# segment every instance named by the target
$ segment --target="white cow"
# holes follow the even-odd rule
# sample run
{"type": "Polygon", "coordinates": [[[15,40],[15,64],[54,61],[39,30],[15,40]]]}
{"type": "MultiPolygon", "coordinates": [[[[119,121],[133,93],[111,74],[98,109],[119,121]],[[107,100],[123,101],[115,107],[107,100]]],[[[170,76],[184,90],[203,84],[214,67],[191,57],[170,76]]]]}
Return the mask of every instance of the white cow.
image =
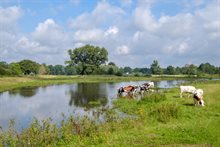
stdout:
{"type": "Polygon", "coordinates": [[[197,89],[193,86],[180,86],[180,96],[181,98],[183,93],[187,93],[194,94],[196,90],[197,89]]]}
{"type": "Polygon", "coordinates": [[[204,94],[203,90],[201,89],[197,89],[194,94],[193,97],[195,106],[197,104],[203,106],[204,106],[203,94],[204,94]]]}

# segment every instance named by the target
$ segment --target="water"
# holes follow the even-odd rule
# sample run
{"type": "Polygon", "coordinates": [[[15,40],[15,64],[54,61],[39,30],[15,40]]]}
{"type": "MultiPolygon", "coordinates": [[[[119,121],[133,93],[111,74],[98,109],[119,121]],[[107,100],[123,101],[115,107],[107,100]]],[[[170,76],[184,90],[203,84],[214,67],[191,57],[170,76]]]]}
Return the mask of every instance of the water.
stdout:
{"type": "MultiPolygon", "coordinates": [[[[63,118],[62,114],[68,116],[71,114],[75,116],[81,116],[86,115],[92,117],[97,109],[103,108],[107,108],[112,106],[112,102],[117,96],[117,89],[120,87],[130,85],[141,85],[147,81],[141,81],[137,82],[131,82],[109,83],[77,83],[73,84],[53,85],[48,86],[44,87],[26,87],[0,93],[0,124],[4,130],[8,127],[9,120],[13,118],[17,124],[15,126],[17,130],[21,130],[22,128],[26,128],[33,120],[34,117],[41,120],[51,117],[54,122],[60,122],[63,118]]],[[[185,82],[181,80],[173,80],[171,81],[163,81],[155,82],[155,87],[164,88],[170,88],[175,86],[180,83],[185,82]]]]}

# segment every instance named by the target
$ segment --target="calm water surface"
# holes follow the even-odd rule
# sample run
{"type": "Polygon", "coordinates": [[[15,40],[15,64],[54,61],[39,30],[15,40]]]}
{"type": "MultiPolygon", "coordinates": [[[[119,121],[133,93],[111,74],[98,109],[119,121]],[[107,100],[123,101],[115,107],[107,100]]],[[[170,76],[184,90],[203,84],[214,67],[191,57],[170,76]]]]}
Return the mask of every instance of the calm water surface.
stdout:
{"type": "MultiPolygon", "coordinates": [[[[60,122],[64,117],[60,114],[65,114],[65,116],[69,116],[71,114],[75,116],[81,116],[86,115],[92,117],[95,111],[103,107],[112,107],[112,102],[117,96],[117,89],[122,86],[131,85],[141,85],[147,81],[140,81],[138,82],[132,82],[110,83],[80,83],[59,85],[55,85],[43,87],[27,87],[1,93],[0,94],[0,125],[5,130],[8,126],[9,120],[13,118],[17,124],[15,126],[17,130],[19,130],[26,127],[32,122],[34,117],[40,120],[50,117],[52,118],[54,122],[60,122]],[[95,105],[91,105],[95,102],[96,101],[95,105]]],[[[181,80],[174,80],[172,81],[163,81],[155,82],[155,87],[164,88],[168,88],[173,87],[180,83],[185,82],[181,80]]]]}

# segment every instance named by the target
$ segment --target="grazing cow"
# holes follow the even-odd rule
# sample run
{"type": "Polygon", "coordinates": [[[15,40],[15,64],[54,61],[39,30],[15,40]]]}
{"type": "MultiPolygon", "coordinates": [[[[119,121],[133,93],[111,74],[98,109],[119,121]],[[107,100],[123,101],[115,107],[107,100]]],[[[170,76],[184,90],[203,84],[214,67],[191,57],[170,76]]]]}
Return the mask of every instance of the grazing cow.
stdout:
{"type": "MultiPolygon", "coordinates": [[[[148,82],[150,83],[145,83],[140,86],[139,87],[140,93],[142,94],[146,91],[150,91],[150,88],[154,88],[154,82],[148,82]]],[[[152,91],[153,91],[153,90],[152,89],[152,91]]]]}
{"type": "Polygon", "coordinates": [[[126,92],[128,94],[132,94],[137,91],[138,86],[132,86],[130,85],[126,87],[120,87],[118,90],[118,94],[121,95],[122,95],[122,93],[126,92]]]}
{"type": "Polygon", "coordinates": [[[197,103],[199,105],[204,106],[203,93],[204,93],[202,89],[197,89],[194,94],[193,97],[195,106],[197,103]]]}
{"type": "Polygon", "coordinates": [[[144,83],[143,86],[145,86],[149,89],[150,88],[154,88],[154,82],[147,82],[149,83],[144,83]]]}
{"type": "Polygon", "coordinates": [[[181,98],[183,93],[187,93],[194,94],[196,90],[197,89],[193,86],[180,86],[180,96],[181,98]]]}

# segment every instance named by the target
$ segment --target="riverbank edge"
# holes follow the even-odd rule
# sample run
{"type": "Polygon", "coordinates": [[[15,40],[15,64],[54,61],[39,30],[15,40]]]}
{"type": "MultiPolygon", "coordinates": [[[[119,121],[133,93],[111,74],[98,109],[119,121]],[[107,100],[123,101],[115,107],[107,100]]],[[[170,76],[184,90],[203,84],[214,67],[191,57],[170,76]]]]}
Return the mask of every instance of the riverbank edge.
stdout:
{"type": "Polygon", "coordinates": [[[220,76],[214,76],[210,77],[210,76],[199,77],[184,75],[172,75],[174,76],[168,75],[163,75],[143,76],[137,76],[139,77],[133,76],[116,76],[96,75],[82,76],[78,75],[70,76],[63,76],[45,75],[41,75],[39,76],[29,76],[9,77],[0,77],[0,92],[2,92],[18,88],[25,87],[35,87],[52,85],[57,84],[61,84],[82,83],[87,83],[114,82],[135,81],[145,81],[143,80],[150,81],[171,80],[177,80],[186,79],[191,80],[189,79],[208,78],[210,79],[215,78],[220,78],[220,76]]]}
{"type": "MultiPolygon", "coordinates": [[[[60,141],[56,141],[57,126],[49,123],[51,122],[46,120],[44,125],[49,127],[43,127],[36,121],[26,129],[24,129],[22,134],[17,134],[18,137],[13,138],[10,133],[14,133],[9,131],[2,134],[4,138],[6,137],[11,145],[17,145],[19,137],[23,138],[28,138],[30,142],[35,141],[39,142],[43,140],[47,137],[46,143],[41,146],[48,146],[51,140],[51,146],[71,146],[75,146],[81,144],[82,146],[91,145],[91,144],[108,146],[112,140],[117,141],[113,145],[121,144],[122,146],[128,143],[134,144],[139,143],[140,146],[164,146],[212,146],[219,145],[220,140],[213,141],[212,137],[216,138],[220,135],[217,135],[217,125],[219,121],[218,116],[219,116],[218,107],[219,109],[218,101],[216,104],[215,100],[218,100],[218,92],[220,81],[217,81],[207,81],[200,83],[190,83],[206,90],[206,98],[207,106],[203,108],[199,107],[193,107],[191,99],[176,99],[174,101],[173,95],[179,91],[175,88],[172,88],[165,92],[166,98],[155,102],[152,100],[157,100],[157,97],[151,97],[140,103],[130,99],[117,99],[115,108],[121,111],[123,110],[127,113],[131,112],[139,116],[137,119],[130,119],[119,122],[116,121],[111,112],[108,112],[110,121],[102,126],[100,127],[94,126],[94,123],[83,122],[83,126],[87,128],[86,130],[82,130],[78,135],[68,136],[73,132],[69,131],[73,123],[76,128],[72,128],[73,130],[78,128],[79,124],[75,124],[75,121],[71,119],[63,125],[61,130],[64,131],[64,137],[57,139],[60,141]],[[166,108],[171,108],[175,110],[178,105],[178,111],[180,111],[180,115],[176,119],[175,117],[166,123],[157,122],[157,116],[151,115],[152,119],[146,119],[148,114],[147,108],[153,112],[156,112],[162,108],[166,110],[166,108]],[[195,124],[203,124],[197,126],[194,131],[194,126],[190,127],[192,122],[191,119],[195,120],[195,124]],[[149,122],[153,124],[148,128],[149,122]],[[202,127],[205,123],[206,128],[202,127]],[[127,138],[126,142],[122,141],[127,138]],[[110,137],[110,139],[106,139],[106,137],[110,137]],[[207,137],[207,141],[203,139],[207,137]],[[208,126],[205,122],[208,122],[208,126]],[[130,133],[134,133],[131,136],[130,133]],[[152,139],[154,141],[148,141],[152,139]],[[28,135],[32,137],[31,139],[28,135]],[[207,116],[211,115],[211,117],[207,116]],[[40,138],[33,138],[38,137],[40,138]],[[189,138],[194,137],[196,138],[189,138]]],[[[0,135],[0,140],[3,139],[0,135]]],[[[177,111],[170,111],[173,112],[177,111]]]]}

